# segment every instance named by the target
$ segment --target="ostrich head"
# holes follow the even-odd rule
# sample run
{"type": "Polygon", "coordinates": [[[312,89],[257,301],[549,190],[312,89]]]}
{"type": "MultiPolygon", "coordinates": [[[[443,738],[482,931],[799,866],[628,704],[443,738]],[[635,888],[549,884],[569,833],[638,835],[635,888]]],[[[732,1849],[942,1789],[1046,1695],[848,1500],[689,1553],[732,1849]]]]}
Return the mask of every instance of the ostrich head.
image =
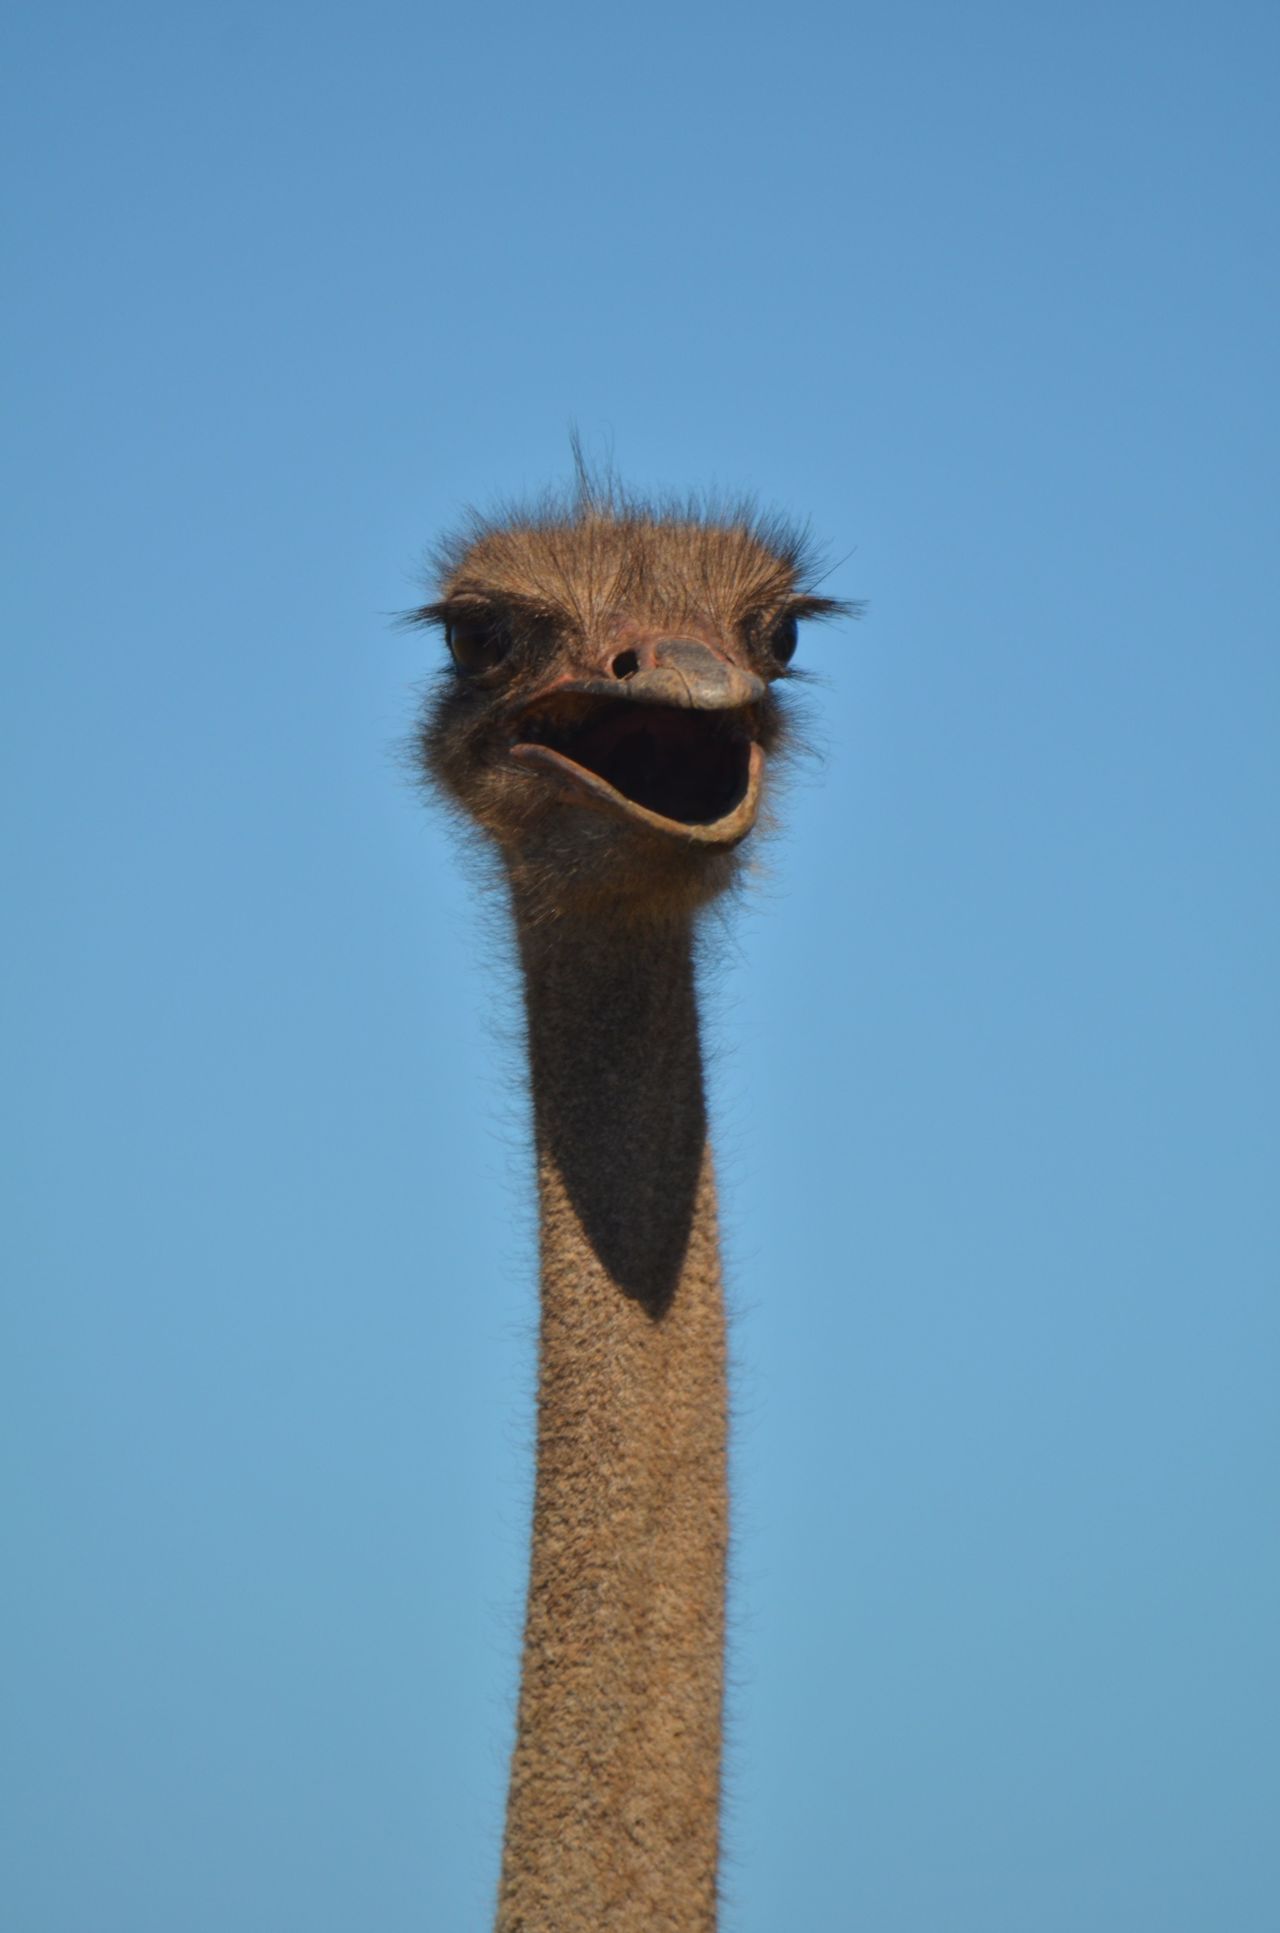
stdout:
{"type": "Polygon", "coordinates": [[[526,904],[537,913],[659,917],[696,910],[732,883],[738,847],[757,823],[768,774],[786,742],[786,709],[776,687],[792,675],[799,622],[846,609],[808,588],[804,542],[796,532],[747,510],[723,515],[684,505],[649,505],[581,479],[574,499],[472,526],[439,553],[439,597],[411,615],[443,630],[450,657],[421,729],[421,757],[427,775],[449,800],[496,842],[526,904]]]}

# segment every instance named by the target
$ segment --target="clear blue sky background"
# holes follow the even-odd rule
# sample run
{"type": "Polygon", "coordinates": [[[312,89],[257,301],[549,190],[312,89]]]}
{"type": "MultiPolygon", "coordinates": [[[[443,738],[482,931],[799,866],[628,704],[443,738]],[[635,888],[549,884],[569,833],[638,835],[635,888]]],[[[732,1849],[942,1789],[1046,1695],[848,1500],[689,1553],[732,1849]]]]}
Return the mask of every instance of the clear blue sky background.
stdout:
{"type": "Polygon", "coordinates": [[[528,1162],[509,1001],[484,910],[396,761],[436,646],[385,621],[415,597],[421,548],[465,503],[566,477],[569,422],[637,484],[745,486],[810,517],[868,622],[805,640],[820,745],[715,981],[715,1085],[736,1315],[737,1435],[726,1933],[1274,1933],[1280,1889],[1277,883],[1277,13],[1273,5],[541,7],[48,4],[11,21],[4,118],[13,206],[3,785],[9,807],[3,1391],[7,1530],[2,1922],[16,1933],[461,1933],[486,1926],[495,1879],[523,1592],[535,1317],[528,1162]]]}

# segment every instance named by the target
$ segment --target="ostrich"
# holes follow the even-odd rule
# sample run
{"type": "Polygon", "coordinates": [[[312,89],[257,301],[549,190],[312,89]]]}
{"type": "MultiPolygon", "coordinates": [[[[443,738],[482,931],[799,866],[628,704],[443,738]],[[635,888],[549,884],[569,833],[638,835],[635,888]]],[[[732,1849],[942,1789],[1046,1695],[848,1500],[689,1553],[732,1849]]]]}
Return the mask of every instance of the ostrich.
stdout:
{"type": "Polygon", "coordinates": [[[786,742],[786,711],[775,687],[789,676],[799,622],[849,608],[813,593],[801,539],[755,512],[640,501],[581,470],[573,496],[470,527],[439,553],[439,596],[411,616],[443,630],[450,656],[421,728],[421,764],[435,791],[484,834],[502,864],[522,974],[537,1167],[541,1303],[535,1503],[521,1682],[496,1923],[499,1933],[704,1932],[716,1923],[727,1514],[725,1333],[713,1171],[707,1131],[694,970],[696,917],[736,879],[740,844],[756,824],[768,773],[786,742]]]}

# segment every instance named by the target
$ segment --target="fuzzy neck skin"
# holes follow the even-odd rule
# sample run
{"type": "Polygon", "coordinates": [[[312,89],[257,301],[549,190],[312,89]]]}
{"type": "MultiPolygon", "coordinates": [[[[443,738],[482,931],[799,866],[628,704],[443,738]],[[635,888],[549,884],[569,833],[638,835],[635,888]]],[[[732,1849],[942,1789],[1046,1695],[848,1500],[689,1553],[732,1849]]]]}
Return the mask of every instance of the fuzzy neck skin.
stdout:
{"type": "Polygon", "coordinates": [[[519,922],[526,1002],[540,1202],[541,1304],[537,1469],[525,1644],[497,1923],[498,1933],[705,1932],[715,1927],[727,1521],[725,1341],[713,1174],[707,1138],[690,927],[519,922]]]}

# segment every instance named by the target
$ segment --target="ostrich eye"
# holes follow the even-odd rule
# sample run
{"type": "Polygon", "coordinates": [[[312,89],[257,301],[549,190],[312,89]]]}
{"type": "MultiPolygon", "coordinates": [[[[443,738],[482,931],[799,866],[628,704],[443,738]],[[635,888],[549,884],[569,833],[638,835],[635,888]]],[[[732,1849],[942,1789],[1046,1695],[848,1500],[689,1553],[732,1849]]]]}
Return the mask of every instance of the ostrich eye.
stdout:
{"type": "Polygon", "coordinates": [[[786,616],[780,620],[771,633],[769,643],[773,658],[780,667],[785,667],[790,663],[796,651],[798,640],[798,626],[796,616],[786,616]]]}
{"type": "Polygon", "coordinates": [[[508,655],[512,642],[509,630],[500,617],[478,614],[449,621],[445,628],[446,642],[456,665],[466,675],[479,676],[496,668],[508,655]]]}

